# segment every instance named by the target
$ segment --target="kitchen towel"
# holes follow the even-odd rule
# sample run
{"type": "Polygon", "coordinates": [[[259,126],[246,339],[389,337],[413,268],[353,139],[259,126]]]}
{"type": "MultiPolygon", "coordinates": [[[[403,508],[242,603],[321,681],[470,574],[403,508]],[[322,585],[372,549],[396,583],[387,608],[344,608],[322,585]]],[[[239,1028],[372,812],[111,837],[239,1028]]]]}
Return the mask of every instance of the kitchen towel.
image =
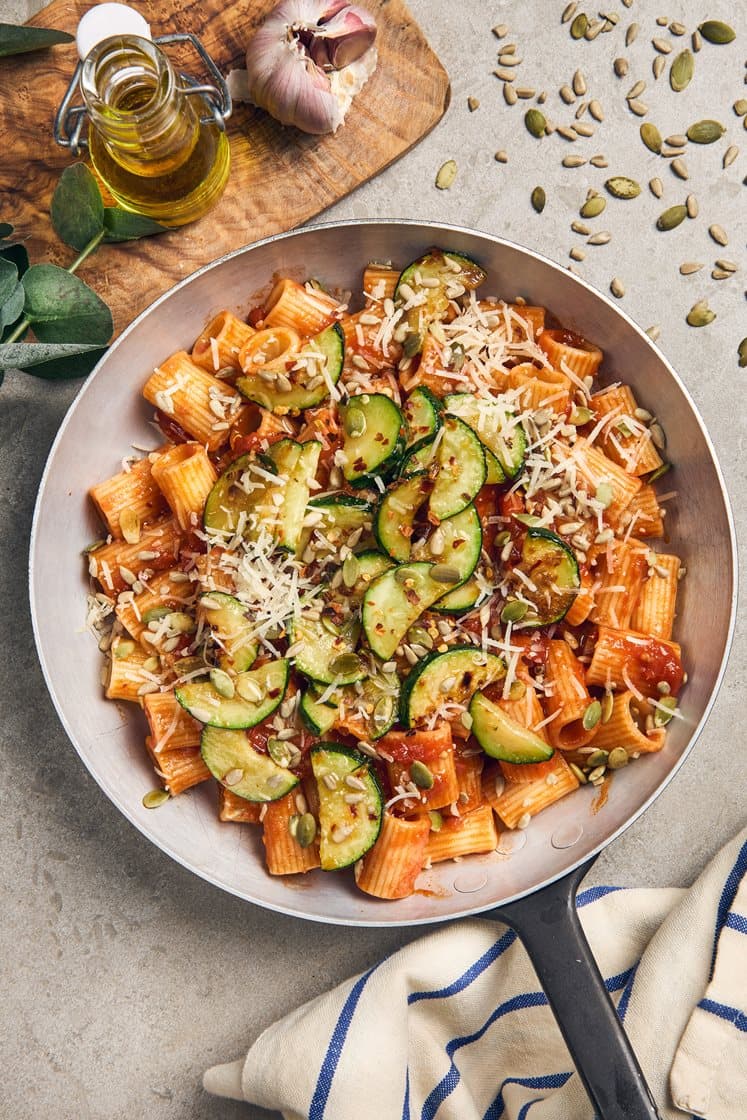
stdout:
{"type": "MultiPolygon", "coordinates": [[[[592,1120],[593,1112],[530,963],[515,934],[496,922],[472,919],[441,928],[409,945],[365,972],[305,1005],[264,1031],[243,1059],[207,1070],[203,1080],[207,1091],[280,1111],[287,1120],[592,1120]]],[[[747,1115],[747,828],[717,855],[691,888],[629,889],[599,886],[579,892],[576,905],[587,937],[664,1119],[702,1116],[710,1120],[744,1120],[747,1115]]]]}

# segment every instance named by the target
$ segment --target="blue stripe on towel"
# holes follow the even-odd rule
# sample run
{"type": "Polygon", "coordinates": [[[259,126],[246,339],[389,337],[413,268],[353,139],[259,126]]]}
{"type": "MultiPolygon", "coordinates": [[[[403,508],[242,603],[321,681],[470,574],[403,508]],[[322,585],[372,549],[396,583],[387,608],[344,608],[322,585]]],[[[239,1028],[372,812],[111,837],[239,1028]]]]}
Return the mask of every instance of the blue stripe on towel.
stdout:
{"type": "Polygon", "coordinates": [[[600,899],[611,893],[624,889],[617,886],[601,885],[588,888],[576,896],[576,907],[583,907],[600,899]]]}
{"type": "Polygon", "coordinates": [[[747,918],[740,914],[731,911],[727,916],[724,924],[725,927],[733,929],[738,932],[743,934],[747,934],[747,918]]]}
{"type": "Polygon", "coordinates": [[[747,1015],[738,1009],[704,998],[699,1002],[698,1007],[726,1021],[731,1022],[739,1031],[747,1033],[747,1015]]]}
{"type": "Polygon", "coordinates": [[[727,878],[719,901],[713,947],[709,979],[712,979],[715,965],[719,935],[726,922],[740,883],[747,869],[747,840],[742,847],[736,860],[727,878]]]}
{"type": "Polygon", "coordinates": [[[369,978],[380,965],[376,965],[361,976],[353,986],[344,1004],[334,1029],[322,1064],[309,1111],[309,1120],[323,1120],[325,1110],[334,1077],[351,1022],[363,990],[369,978]]]}
{"type": "Polygon", "coordinates": [[[439,989],[411,993],[408,997],[408,1004],[412,1005],[423,1000],[446,998],[462,991],[477,978],[516,941],[516,934],[509,929],[490,949],[449,986],[439,989]]]}
{"type": "Polygon", "coordinates": [[[639,962],[629,970],[629,974],[616,1009],[621,1022],[624,1022],[633,988],[639,962]]]}
{"type": "MultiPolygon", "coordinates": [[[[500,1120],[505,1110],[505,1102],[503,1096],[503,1092],[506,1086],[513,1084],[532,1089],[554,1089],[563,1087],[571,1076],[570,1071],[538,1077],[531,1077],[521,1078],[511,1077],[504,1079],[495,1099],[485,1114],[482,1120],[500,1120]]],[[[522,1111],[521,1116],[525,1116],[529,1106],[537,1101],[532,1101],[527,1104],[522,1111]]]]}

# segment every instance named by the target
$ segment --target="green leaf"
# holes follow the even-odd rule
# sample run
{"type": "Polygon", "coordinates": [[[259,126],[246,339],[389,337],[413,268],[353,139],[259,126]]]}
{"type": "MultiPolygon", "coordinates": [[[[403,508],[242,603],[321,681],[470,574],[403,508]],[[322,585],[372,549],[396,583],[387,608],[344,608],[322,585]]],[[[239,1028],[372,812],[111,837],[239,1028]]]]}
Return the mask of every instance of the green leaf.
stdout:
{"type": "Polygon", "coordinates": [[[167,228],[144,216],[126,211],[117,207],[106,207],[104,211],[103,220],[106,231],[106,242],[114,242],[132,240],[169,231],[167,228]]]}
{"type": "Polygon", "coordinates": [[[59,44],[72,42],[74,37],[67,33],[54,30],[0,23],[0,57],[4,57],[44,49],[59,44]]]}
{"type": "Polygon", "coordinates": [[[39,342],[62,343],[81,342],[104,345],[111,337],[113,324],[110,310],[94,291],[76,276],[54,265],[39,264],[31,266],[24,276],[22,281],[26,292],[25,313],[32,323],[35,334],[39,342]]]}
{"type": "Polygon", "coordinates": [[[24,246],[20,243],[0,242],[0,258],[11,262],[16,266],[19,276],[22,276],[27,270],[29,266],[29,260],[27,251],[24,246]]]}
{"type": "Polygon", "coordinates": [[[0,307],[0,339],[6,327],[9,327],[17,322],[22,315],[25,301],[25,292],[22,284],[17,281],[14,288],[8,297],[0,307]]]}
{"type": "Polygon", "coordinates": [[[22,369],[36,376],[49,379],[62,379],[83,376],[90,372],[107,347],[81,343],[69,344],[13,343],[15,344],[0,344],[0,372],[9,369],[22,369]]]}
{"type": "Polygon", "coordinates": [[[81,162],[65,168],[53,194],[50,211],[53,228],[62,241],[81,252],[104,227],[104,209],[102,197],[96,180],[89,168],[81,162]]]}
{"type": "Polygon", "coordinates": [[[0,309],[13,293],[18,282],[18,271],[15,264],[0,257],[0,309]]]}
{"type": "Polygon", "coordinates": [[[0,240],[3,240],[9,238],[13,232],[14,227],[7,223],[0,223],[0,240]]]}

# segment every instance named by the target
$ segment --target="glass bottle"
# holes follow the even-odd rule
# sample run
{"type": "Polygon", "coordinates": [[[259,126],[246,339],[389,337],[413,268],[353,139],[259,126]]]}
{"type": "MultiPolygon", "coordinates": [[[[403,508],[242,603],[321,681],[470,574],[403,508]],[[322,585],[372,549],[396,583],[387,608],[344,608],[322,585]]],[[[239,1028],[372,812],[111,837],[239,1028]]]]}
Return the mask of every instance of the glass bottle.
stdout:
{"type": "Polygon", "coordinates": [[[205,107],[201,97],[186,94],[169,60],[150,39],[124,33],[99,41],[84,58],[79,83],[90,121],[88,142],[92,164],[118,205],[168,226],[179,226],[199,218],[216,202],[226,185],[230,163],[229,139],[213,120],[201,122],[200,113],[205,107]]]}

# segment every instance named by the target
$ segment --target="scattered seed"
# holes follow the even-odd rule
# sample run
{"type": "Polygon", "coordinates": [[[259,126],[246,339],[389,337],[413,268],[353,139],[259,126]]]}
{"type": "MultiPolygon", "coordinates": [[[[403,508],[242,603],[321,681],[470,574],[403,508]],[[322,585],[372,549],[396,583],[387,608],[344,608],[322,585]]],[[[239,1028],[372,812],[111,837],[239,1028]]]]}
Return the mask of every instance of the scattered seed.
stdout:
{"type": "Polygon", "coordinates": [[[576,220],[571,223],[571,229],[575,232],[582,235],[587,236],[591,234],[591,229],[582,223],[576,220]]]}
{"type": "Polygon", "coordinates": [[[572,125],[574,131],[580,136],[587,138],[593,136],[595,132],[594,126],[581,122],[572,125]]]}
{"type": "Polygon", "coordinates": [[[444,564],[436,564],[430,570],[429,574],[431,579],[438,583],[447,584],[454,584],[460,581],[460,574],[458,569],[452,566],[444,564]]]}
{"type": "Polygon", "coordinates": [[[597,195],[593,195],[584,202],[580,209],[579,213],[582,218],[589,219],[599,216],[604,210],[606,206],[606,200],[601,196],[597,195]]]}
{"type": "Polygon", "coordinates": [[[531,202],[532,206],[537,213],[541,214],[545,207],[546,203],[546,194],[544,190],[541,186],[536,186],[531,193],[531,202]]]}
{"type": "Polygon", "coordinates": [[[604,724],[608,722],[612,715],[614,704],[614,697],[611,691],[606,691],[601,703],[602,710],[601,715],[601,722],[604,724]]]}
{"type": "Polygon", "coordinates": [[[663,55],[671,54],[672,48],[671,43],[664,39],[656,37],[652,40],[652,44],[656,51],[663,55]]]}
{"type": "Polygon", "coordinates": [[[577,96],[582,96],[586,94],[587,90],[587,85],[583,74],[580,69],[577,69],[574,74],[572,80],[572,86],[574,91],[577,96]]]}
{"type": "Polygon", "coordinates": [[[673,173],[683,180],[689,179],[689,172],[686,165],[682,159],[678,157],[672,160],[671,166],[673,173]]]}
{"type": "Polygon", "coordinates": [[[457,172],[457,163],[453,160],[448,160],[442,165],[438,171],[435,182],[436,187],[440,190],[447,190],[452,186],[456,178],[457,172]]]}
{"type": "Polygon", "coordinates": [[[512,52],[510,53],[503,53],[499,54],[498,59],[499,66],[506,67],[517,67],[522,63],[523,59],[517,56],[512,52]]]}
{"type": "Polygon", "coordinates": [[[503,94],[505,102],[510,106],[515,105],[518,99],[518,96],[512,85],[508,82],[504,82],[503,89],[503,94]]]}
{"type": "Polygon", "coordinates": [[[572,129],[564,126],[558,126],[557,131],[560,136],[567,140],[572,142],[576,141],[578,137],[576,132],[572,129]]]}
{"type": "Polygon", "coordinates": [[[235,686],[234,682],[228,674],[221,669],[215,668],[210,671],[210,681],[214,689],[221,696],[227,699],[232,699],[235,694],[235,686]]]}
{"type": "Polygon", "coordinates": [[[747,99],[742,98],[734,102],[733,109],[735,113],[738,117],[744,117],[747,113],[747,99]]]}
{"type": "Polygon", "coordinates": [[[409,768],[410,778],[414,785],[421,789],[427,790],[432,788],[434,784],[434,776],[430,769],[421,760],[416,760],[411,763],[409,768]]]}
{"type": "Polygon", "coordinates": [[[480,105],[480,100],[474,97],[468,97],[467,102],[468,110],[473,113],[480,105]]]}
{"type": "Polygon", "coordinates": [[[670,86],[674,92],[681,92],[688,86],[694,74],[694,57],[690,50],[685,49],[676,56],[672,63],[669,76],[670,86]]]}
{"type": "Polygon", "coordinates": [[[626,46],[630,46],[635,40],[637,36],[639,28],[638,24],[634,22],[627,29],[625,37],[625,42],[626,46]]]}
{"type": "Polygon", "coordinates": [[[241,782],[241,781],[244,776],[244,770],[235,767],[226,773],[223,778],[223,784],[229,787],[234,786],[241,782]]]}
{"type": "Polygon", "coordinates": [[[655,80],[658,81],[660,77],[661,77],[666,66],[666,59],[664,55],[657,54],[654,58],[652,64],[652,72],[655,80]]]}
{"type": "Polygon", "coordinates": [[[572,38],[577,40],[584,37],[589,27],[589,20],[585,13],[579,13],[573,20],[570,27],[570,33],[572,38]]]}
{"type": "Polygon", "coordinates": [[[575,14],[578,6],[577,0],[572,0],[565,8],[561,16],[561,23],[564,24],[571,20],[575,14]]]}
{"type": "Polygon", "coordinates": [[[530,99],[534,97],[536,93],[535,89],[531,87],[516,87],[516,93],[518,98],[523,99],[530,99]]]}
{"type": "Polygon", "coordinates": [[[560,88],[559,93],[562,100],[567,104],[572,104],[576,99],[575,95],[570,86],[566,84],[560,88]]]}
{"type": "Polygon", "coordinates": [[[661,135],[657,127],[652,122],[645,122],[640,127],[640,136],[645,146],[651,151],[656,154],[661,153],[662,141],[661,135]]]}
{"type": "Polygon", "coordinates": [[[707,119],[696,122],[687,129],[687,138],[693,142],[700,144],[710,144],[720,139],[726,129],[721,123],[714,120],[707,119]]]}
{"type": "Polygon", "coordinates": [[[613,65],[614,74],[619,78],[625,77],[629,71],[629,66],[628,62],[625,58],[619,57],[614,60],[613,65]]]}
{"type": "Polygon", "coordinates": [[[726,151],[723,156],[722,165],[724,169],[728,168],[735,160],[740,152],[736,145],[731,145],[726,151]]]}
{"type": "Polygon", "coordinates": [[[628,100],[628,106],[631,112],[640,117],[646,116],[649,111],[649,107],[639,100],[637,99],[628,100]]]}
{"type": "Polygon", "coordinates": [[[605,766],[597,766],[588,773],[588,778],[589,782],[595,785],[600,784],[604,776],[606,768],[605,766]]]}
{"type": "Polygon", "coordinates": [[[686,206],[679,204],[669,208],[662,213],[657,220],[656,227],[661,231],[669,231],[677,227],[684,221],[687,216],[687,211],[686,206]]]}
{"type": "Polygon", "coordinates": [[[524,618],[529,608],[527,603],[517,600],[512,600],[505,605],[501,613],[501,621],[505,623],[512,622],[517,622],[524,618]]]}
{"type": "Polygon", "coordinates": [[[607,160],[602,154],[598,154],[590,158],[590,164],[597,168],[607,168],[609,165],[607,160]]]}
{"type": "Polygon", "coordinates": [[[666,27],[669,21],[669,18],[665,16],[661,16],[656,18],[656,24],[661,27],[666,27]]]}
{"type": "Polygon", "coordinates": [[[641,79],[635,83],[626,96],[626,100],[629,101],[638,97],[646,90],[646,84],[641,79]]]}
{"type": "Polygon", "coordinates": [[[639,183],[631,178],[623,176],[615,176],[605,181],[605,187],[610,194],[617,199],[628,200],[635,198],[640,194],[641,189],[639,183]]]}
{"type": "Polygon", "coordinates": [[[149,791],[143,796],[142,801],[143,806],[148,809],[155,809],[170,799],[170,793],[164,789],[158,788],[149,791]]]}
{"type": "Polygon", "coordinates": [[[587,784],[588,780],[587,777],[581,769],[574,763],[570,763],[570,768],[580,785],[587,784]]]}
{"type": "Polygon", "coordinates": [[[738,349],[739,367],[743,368],[747,367],[747,336],[739,343],[738,349]]]}
{"type": "Polygon", "coordinates": [[[722,21],[712,20],[708,20],[698,26],[698,31],[706,41],[716,45],[723,45],[733,41],[736,36],[736,32],[728,25],[722,21]]]}
{"type": "Polygon", "coordinates": [[[712,224],[709,228],[708,232],[712,239],[718,244],[725,247],[728,243],[728,238],[726,232],[720,225],[712,224]]]}
{"type": "Polygon", "coordinates": [[[297,843],[303,848],[309,847],[314,841],[316,837],[317,827],[315,818],[311,813],[307,812],[299,816],[295,832],[295,838],[297,843]]]}
{"type": "Polygon", "coordinates": [[[696,29],[693,33],[691,37],[691,43],[693,52],[697,53],[701,50],[702,46],[702,37],[699,31],[696,29]]]}
{"type": "Polygon", "coordinates": [[[524,118],[525,126],[532,136],[538,139],[544,135],[546,130],[546,119],[543,113],[539,109],[531,108],[526,113],[524,118]]]}
{"type": "Polygon", "coordinates": [[[658,324],[654,324],[647,328],[644,333],[655,343],[660,338],[661,330],[660,326],[658,324]]]}
{"type": "Polygon", "coordinates": [[[604,120],[604,113],[600,102],[596,99],[592,99],[589,104],[589,113],[596,121],[600,122],[604,120]]]}
{"type": "Polygon", "coordinates": [[[501,80],[505,82],[513,82],[516,76],[515,72],[509,69],[499,67],[494,70],[494,75],[501,80]]]}
{"type": "Polygon", "coordinates": [[[506,150],[498,150],[495,154],[494,159],[498,162],[504,164],[508,162],[508,156],[506,150]]]}
{"type": "Polygon", "coordinates": [[[716,268],[711,271],[711,277],[715,280],[722,280],[730,277],[734,274],[732,272],[716,268]]]}
{"type": "Polygon", "coordinates": [[[592,235],[588,239],[587,244],[594,246],[598,246],[608,244],[611,240],[612,236],[609,231],[602,231],[592,235]]]}
{"type": "Polygon", "coordinates": [[[583,407],[575,407],[569,418],[569,423],[575,426],[583,426],[588,423],[589,423],[593,416],[593,414],[589,408],[583,407]]]}
{"type": "Polygon", "coordinates": [[[575,247],[570,250],[569,255],[573,260],[579,262],[585,259],[586,255],[585,251],[579,248],[575,247]]]}
{"type": "Polygon", "coordinates": [[[507,35],[509,30],[508,25],[504,24],[500,24],[492,27],[492,32],[498,39],[502,39],[507,35]]]}
{"type": "Polygon", "coordinates": [[[674,35],[679,37],[686,34],[687,29],[685,25],[677,21],[672,21],[669,25],[670,33],[674,35]]]}
{"type": "Polygon", "coordinates": [[[695,273],[702,269],[705,265],[701,262],[689,261],[684,261],[679,267],[680,275],[690,275],[695,273]]]}
{"type": "Polygon", "coordinates": [[[718,268],[729,273],[735,273],[738,269],[738,264],[734,261],[723,259],[718,259],[715,263],[718,268]]]}
{"type": "Polygon", "coordinates": [[[716,318],[716,314],[709,308],[706,301],[702,300],[692,306],[686,317],[686,322],[693,327],[701,327],[709,324],[716,318]]]}
{"type": "Polygon", "coordinates": [[[582,724],[585,730],[592,730],[600,721],[602,712],[601,703],[597,700],[593,700],[587,707],[582,718],[582,724]]]}
{"type": "Polygon", "coordinates": [[[625,288],[623,282],[618,278],[616,277],[612,279],[610,286],[610,290],[614,297],[619,299],[624,297],[625,293],[625,288]]]}
{"type": "Polygon", "coordinates": [[[594,41],[596,38],[607,25],[604,21],[600,20],[589,24],[585,33],[584,38],[588,41],[594,41]]]}
{"type": "Polygon", "coordinates": [[[628,753],[623,747],[617,747],[610,752],[607,765],[610,770],[615,770],[623,767],[628,764],[629,758],[628,753]]]}
{"type": "Polygon", "coordinates": [[[576,120],[580,120],[585,113],[588,107],[588,102],[584,101],[580,103],[574,114],[576,120]]]}
{"type": "Polygon", "coordinates": [[[665,143],[671,147],[676,148],[682,148],[686,147],[688,141],[686,136],[681,134],[673,134],[665,138],[665,143]]]}
{"type": "Polygon", "coordinates": [[[583,157],[574,155],[568,155],[563,158],[562,165],[567,168],[577,168],[582,166],[587,162],[583,157]]]}
{"type": "Polygon", "coordinates": [[[661,179],[654,177],[649,182],[649,187],[653,195],[657,198],[661,198],[663,194],[663,185],[661,179]]]}

